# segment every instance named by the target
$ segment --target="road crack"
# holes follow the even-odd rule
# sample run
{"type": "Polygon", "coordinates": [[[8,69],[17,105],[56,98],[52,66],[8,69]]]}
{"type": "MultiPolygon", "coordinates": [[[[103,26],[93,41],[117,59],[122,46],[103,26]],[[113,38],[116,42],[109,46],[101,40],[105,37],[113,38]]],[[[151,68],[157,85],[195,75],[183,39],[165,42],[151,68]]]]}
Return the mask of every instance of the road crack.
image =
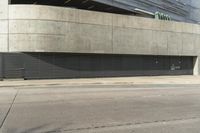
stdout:
{"type": "Polygon", "coordinates": [[[7,112],[6,113],[6,114],[0,126],[0,132],[2,128],[11,110],[14,104],[16,98],[19,92],[19,89],[18,89],[15,95],[14,96],[14,97],[11,104],[10,105],[10,106],[7,112]]]}

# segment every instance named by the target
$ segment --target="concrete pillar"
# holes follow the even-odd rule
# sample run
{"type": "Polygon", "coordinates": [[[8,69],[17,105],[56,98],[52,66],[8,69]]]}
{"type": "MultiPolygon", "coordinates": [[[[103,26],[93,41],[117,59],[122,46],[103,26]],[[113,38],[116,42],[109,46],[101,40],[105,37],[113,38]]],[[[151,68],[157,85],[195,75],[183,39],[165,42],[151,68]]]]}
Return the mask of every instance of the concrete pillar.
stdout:
{"type": "Polygon", "coordinates": [[[0,54],[0,81],[3,80],[3,56],[2,55],[4,54],[0,54]]]}
{"type": "Polygon", "coordinates": [[[198,70],[197,75],[200,75],[200,55],[197,59],[197,65],[198,69],[197,72],[198,70]]]}
{"type": "Polygon", "coordinates": [[[8,0],[0,0],[0,27],[1,25],[0,32],[0,43],[1,41],[0,48],[0,52],[8,52],[8,9],[9,11],[8,6],[8,0]]]}
{"type": "Polygon", "coordinates": [[[200,58],[199,57],[195,57],[194,60],[194,69],[193,74],[196,76],[200,75],[200,58]]]}

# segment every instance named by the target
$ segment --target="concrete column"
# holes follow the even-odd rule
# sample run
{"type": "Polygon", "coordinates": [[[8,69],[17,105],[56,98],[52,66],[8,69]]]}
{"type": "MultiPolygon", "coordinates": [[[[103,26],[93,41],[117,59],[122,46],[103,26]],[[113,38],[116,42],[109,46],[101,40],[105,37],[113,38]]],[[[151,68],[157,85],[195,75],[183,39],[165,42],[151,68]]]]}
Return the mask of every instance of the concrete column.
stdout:
{"type": "Polygon", "coordinates": [[[200,75],[200,56],[198,56],[197,60],[197,64],[198,70],[197,71],[197,75],[200,75]]]}
{"type": "Polygon", "coordinates": [[[197,58],[194,58],[194,71],[193,72],[195,76],[198,76],[200,73],[200,58],[199,57],[195,57],[197,58]]]}
{"type": "Polygon", "coordinates": [[[1,41],[0,48],[0,52],[8,52],[8,9],[9,11],[8,6],[8,0],[0,0],[0,27],[1,25],[0,32],[0,43],[1,41]]]}
{"type": "Polygon", "coordinates": [[[3,56],[2,55],[4,54],[0,54],[0,81],[3,80],[3,56]]]}

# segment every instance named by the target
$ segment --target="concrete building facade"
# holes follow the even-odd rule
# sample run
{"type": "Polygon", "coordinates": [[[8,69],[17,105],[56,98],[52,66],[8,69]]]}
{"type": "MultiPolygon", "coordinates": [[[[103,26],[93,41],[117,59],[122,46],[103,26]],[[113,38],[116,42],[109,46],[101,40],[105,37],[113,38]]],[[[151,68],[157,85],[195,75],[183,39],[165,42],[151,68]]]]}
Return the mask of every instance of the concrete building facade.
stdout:
{"type": "Polygon", "coordinates": [[[39,5],[17,5],[9,4],[8,0],[0,0],[0,76],[2,79],[7,78],[22,78],[26,79],[43,78],[70,78],[89,77],[122,76],[153,75],[175,75],[190,74],[199,75],[200,71],[199,59],[200,51],[200,25],[181,22],[156,20],[154,19],[109,13],[83,10],[70,8],[39,5]]]}

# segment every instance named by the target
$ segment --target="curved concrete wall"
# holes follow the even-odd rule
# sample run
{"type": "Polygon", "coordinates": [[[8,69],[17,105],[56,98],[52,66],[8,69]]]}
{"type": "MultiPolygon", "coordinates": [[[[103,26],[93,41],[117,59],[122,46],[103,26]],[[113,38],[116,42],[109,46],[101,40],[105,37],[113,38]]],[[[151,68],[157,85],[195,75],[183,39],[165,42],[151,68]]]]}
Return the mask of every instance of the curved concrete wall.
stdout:
{"type": "Polygon", "coordinates": [[[0,0],[0,52],[6,52],[8,49],[8,0],[0,0]]]}
{"type": "Polygon", "coordinates": [[[199,47],[200,43],[200,26],[193,24],[163,21],[145,18],[105,13],[87,11],[67,8],[43,6],[25,5],[9,5],[9,52],[59,52],[82,53],[97,53],[120,54],[134,54],[157,55],[188,55],[195,56],[199,55],[200,51],[199,47]]]}
{"type": "MultiPolygon", "coordinates": [[[[193,24],[173,22],[156,20],[152,19],[121,15],[88,11],[66,8],[44,6],[28,5],[8,5],[7,0],[1,0],[0,5],[0,52],[53,52],[76,53],[125,54],[152,55],[161,55],[192,56],[199,57],[200,53],[200,26],[193,24]]],[[[199,74],[200,66],[199,58],[196,59],[194,70],[194,74],[199,74]]]]}

